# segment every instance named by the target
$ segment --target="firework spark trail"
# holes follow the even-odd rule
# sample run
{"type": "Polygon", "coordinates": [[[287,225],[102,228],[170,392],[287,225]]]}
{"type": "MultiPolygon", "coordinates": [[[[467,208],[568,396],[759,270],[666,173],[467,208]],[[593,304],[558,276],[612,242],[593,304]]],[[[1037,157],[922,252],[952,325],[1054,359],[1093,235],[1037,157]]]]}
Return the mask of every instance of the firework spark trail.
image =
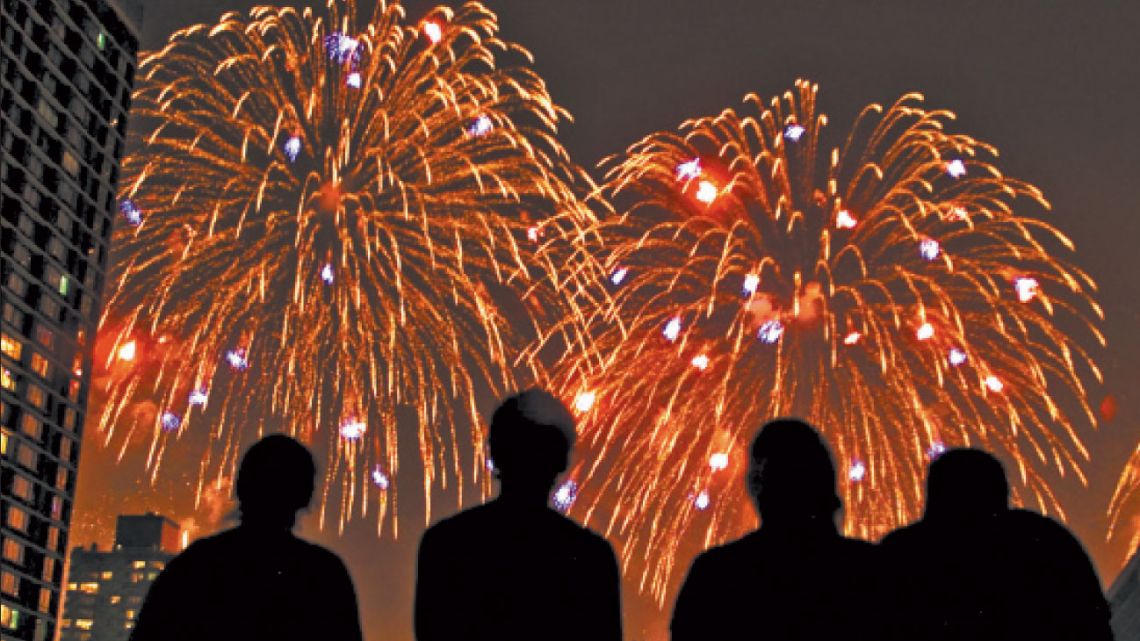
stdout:
{"type": "Polygon", "coordinates": [[[1017,211],[1049,206],[1035,186],[1003,176],[991,162],[997,150],[964,135],[945,132],[952,113],[922,108],[919,94],[907,94],[889,107],[867,106],[839,147],[827,154],[821,141],[826,118],[816,112],[816,86],[800,80],[794,90],[766,105],[754,94],[745,99],[750,116],[732,111],[684,122],[679,133],[655,132],[611,159],[604,190],[618,212],[597,223],[614,306],[583,311],[592,340],[553,367],[556,389],[581,412],[586,467],[576,470],[578,512],[620,537],[627,571],[637,565],[642,585],[662,600],[673,577],[680,545],[699,539],[704,546],[739,534],[754,523],[742,486],[745,448],[755,428],[774,415],[802,415],[823,429],[835,450],[849,533],[874,537],[917,516],[925,465],[945,447],[970,444],[994,450],[1015,463],[1021,498],[1059,512],[1046,473],[1073,473],[1083,480],[1080,427],[1093,422],[1083,379],[1101,376],[1082,340],[1103,341],[1092,279],[1061,256],[1072,252],[1072,242],[1048,223],[1017,211]],[[1057,327],[1060,319],[1083,335],[1072,337],[1057,327]],[[1081,408],[1074,417],[1061,410],[1062,401],[1081,408]]]}
{"type": "Polygon", "coordinates": [[[350,2],[329,2],[327,12],[265,7],[180,31],[140,63],[130,155],[124,162],[114,281],[103,323],[114,353],[130,341],[173,336],[160,362],[111,377],[100,426],[104,440],[122,449],[147,439],[149,473],[157,475],[171,442],[193,430],[210,430],[211,447],[204,451],[198,487],[229,474],[242,447],[264,431],[285,428],[311,443],[323,438],[330,454],[320,519],[333,514],[341,527],[355,514],[375,509],[378,527],[395,526],[399,439],[416,439],[428,502],[433,487],[462,484],[473,468],[485,494],[481,421],[473,398],[481,385],[500,395],[528,368],[515,360],[533,328],[520,327],[503,305],[513,305],[537,324],[542,314],[566,315],[560,292],[572,291],[579,276],[556,273],[566,266],[541,248],[578,233],[570,228],[591,217],[574,194],[591,186],[554,137],[557,124],[569,116],[552,101],[523,48],[498,38],[496,16],[477,3],[434,10],[418,23],[407,22],[400,4],[380,2],[369,15],[350,2]],[[143,398],[159,404],[158,416],[140,418],[126,408],[143,398]],[[397,425],[400,408],[411,408],[419,421],[415,427],[397,425]]]}

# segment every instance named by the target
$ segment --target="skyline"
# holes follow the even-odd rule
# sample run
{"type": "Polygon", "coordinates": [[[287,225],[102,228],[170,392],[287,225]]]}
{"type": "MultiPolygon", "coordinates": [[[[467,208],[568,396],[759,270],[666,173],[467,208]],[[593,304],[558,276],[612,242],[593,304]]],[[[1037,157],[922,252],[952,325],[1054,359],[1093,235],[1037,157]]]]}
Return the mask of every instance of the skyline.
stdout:
{"type": "MultiPolygon", "coordinates": [[[[683,118],[713,112],[753,90],[769,96],[787,88],[796,76],[818,80],[826,97],[823,108],[836,123],[851,122],[851,111],[866,102],[889,102],[902,91],[922,91],[930,107],[951,109],[960,115],[955,127],[998,146],[1004,171],[1039,185],[1054,205],[1052,220],[1077,242],[1077,259],[1103,287],[1098,299],[1105,308],[1109,351],[1100,360],[1119,409],[1116,419],[1086,438],[1093,456],[1087,493],[1067,483],[1059,486],[1072,528],[1084,539],[1107,584],[1123,562],[1123,543],[1103,544],[1104,512],[1116,477],[1136,441],[1137,401],[1127,382],[1139,380],[1140,342],[1129,330],[1139,318],[1136,283],[1129,279],[1139,260],[1128,252],[1127,239],[1137,238],[1138,222],[1128,216],[1140,206],[1140,188],[1128,183],[1130,152],[1140,141],[1140,126],[1125,117],[1140,100],[1140,85],[1125,72],[1140,47],[1123,36],[1130,27],[1140,28],[1140,11],[1095,12],[1067,6],[1038,13],[1036,26],[1024,24],[1013,10],[968,3],[945,7],[901,8],[867,17],[851,7],[831,10],[818,3],[771,3],[770,19],[747,3],[727,3],[729,11],[687,14],[685,2],[621,3],[606,20],[601,9],[555,13],[555,3],[534,2],[520,8],[489,3],[500,15],[503,36],[530,48],[556,102],[569,109],[577,123],[561,132],[563,141],[580,163],[590,168],[603,154],[615,152],[654,129],[671,129],[683,118]],[[817,33],[839,34],[845,38],[790,34],[799,47],[781,46],[795,27],[818,25],[817,33]],[[1087,100],[1101,87],[1112,87],[1116,99],[1087,100]],[[929,49],[907,47],[918,35],[934,40],[929,49]],[[938,25],[939,30],[891,30],[924,22],[938,25]],[[763,62],[745,59],[741,51],[757,49],[763,62]],[[1037,84],[1043,77],[1057,80],[1050,93],[1037,84]],[[1005,48],[986,39],[1006,35],[1005,48]],[[1073,166],[1072,158],[1090,158],[1086,166],[1073,166]],[[970,47],[936,46],[968,40],[970,47]],[[653,4],[654,16],[637,12],[653,4]],[[600,83],[609,93],[587,89],[600,83]],[[1105,211],[1104,221],[1087,213],[1105,211]],[[853,64],[862,55],[870,64],[853,64]]],[[[399,542],[377,541],[369,529],[352,523],[342,539],[327,531],[317,538],[345,556],[356,577],[367,628],[373,630],[384,617],[408,617],[406,603],[377,607],[370,625],[368,601],[380,593],[375,576],[409,590],[416,528],[404,529],[399,542]],[[365,536],[371,538],[381,558],[390,558],[398,567],[386,572],[369,567],[365,536]]],[[[112,471],[107,453],[87,445],[80,475],[79,502],[87,504],[88,478],[109,479],[135,501],[149,493],[138,462],[130,457],[112,471]]],[[[144,22],[143,49],[154,48],[168,24],[215,19],[220,2],[185,8],[154,21],[154,2],[144,22]]],[[[154,495],[169,494],[182,490],[165,477],[154,495]]],[[[421,15],[430,4],[415,2],[408,5],[409,17],[421,15]]],[[[632,596],[627,585],[627,626],[633,631],[629,605],[632,596]]],[[[1092,392],[1094,406],[1104,392],[1092,392]]],[[[494,399],[484,399],[484,412],[494,399]]]]}

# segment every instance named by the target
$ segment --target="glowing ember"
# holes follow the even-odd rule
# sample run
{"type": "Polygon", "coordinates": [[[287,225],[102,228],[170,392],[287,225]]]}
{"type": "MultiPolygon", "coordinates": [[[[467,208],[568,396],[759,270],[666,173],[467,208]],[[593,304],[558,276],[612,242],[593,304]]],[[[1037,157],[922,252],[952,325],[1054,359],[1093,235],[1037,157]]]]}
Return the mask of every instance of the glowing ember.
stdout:
{"type": "Polygon", "coordinates": [[[713,183],[707,180],[703,180],[699,183],[696,195],[697,200],[706,204],[710,204],[717,198],[717,188],[713,183]]]}
{"type": "Polygon", "coordinates": [[[934,327],[928,322],[924,322],[918,329],[916,332],[916,337],[920,340],[928,340],[934,336],[935,332],[934,327]]]}
{"type": "Polygon", "coordinates": [[[1023,303],[1027,303],[1031,301],[1038,295],[1039,287],[1039,283],[1035,278],[1029,277],[1019,277],[1014,280],[1014,285],[1019,301],[1023,303]]]}
{"type": "Polygon", "coordinates": [[[728,454],[723,452],[716,452],[711,455],[709,459],[709,466],[714,471],[719,471],[727,468],[729,461],[728,454]]]}
{"type": "Polygon", "coordinates": [[[348,419],[341,424],[339,431],[340,436],[346,440],[353,441],[361,439],[367,430],[367,426],[365,422],[354,419],[348,419]]]}
{"type": "Polygon", "coordinates": [[[1004,384],[996,375],[988,375],[985,380],[985,385],[991,392],[1000,393],[1004,388],[1004,384]]]}
{"type": "Polygon", "coordinates": [[[390,486],[390,478],[380,465],[375,465],[371,471],[370,477],[374,486],[381,490],[387,490],[390,486]]]}
{"type": "Polygon", "coordinates": [[[438,44],[442,38],[442,29],[439,23],[432,21],[426,21],[423,26],[423,32],[432,44],[438,44]]]}
{"type": "Polygon", "coordinates": [[[852,331],[844,337],[843,344],[849,345],[853,345],[857,344],[860,340],[862,336],[858,331],[852,331]]]}
{"type": "Polygon", "coordinates": [[[575,409],[580,413],[585,413],[590,411],[594,405],[596,400],[596,393],[592,391],[583,391],[576,395],[574,402],[575,409]]]}
{"type": "Polygon", "coordinates": [[[119,347],[116,354],[118,359],[122,361],[129,362],[133,361],[136,357],[137,351],[137,346],[136,341],[130,340],[119,347]]]}

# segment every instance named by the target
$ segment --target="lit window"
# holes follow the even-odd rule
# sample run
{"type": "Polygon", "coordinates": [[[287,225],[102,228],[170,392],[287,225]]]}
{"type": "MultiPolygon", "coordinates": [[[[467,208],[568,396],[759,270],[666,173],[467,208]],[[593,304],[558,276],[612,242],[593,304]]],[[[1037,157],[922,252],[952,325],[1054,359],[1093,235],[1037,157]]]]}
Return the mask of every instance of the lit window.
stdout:
{"type": "Polygon", "coordinates": [[[42,579],[47,582],[53,582],[56,565],[56,560],[51,557],[45,557],[44,560],[43,570],[41,574],[42,579]]]}
{"type": "Polygon", "coordinates": [[[58,289],[61,296],[67,296],[69,289],[69,278],[65,275],[61,275],[59,282],[59,287],[58,289]]]}
{"type": "Polygon", "coordinates": [[[15,596],[18,595],[19,589],[19,578],[14,574],[4,570],[0,575],[0,589],[3,593],[15,596]]]}
{"type": "Polygon", "coordinates": [[[61,164],[68,173],[74,177],[78,175],[79,171],[79,165],[78,161],[74,155],[70,150],[65,150],[62,157],[61,164]]]}
{"type": "Polygon", "coordinates": [[[129,610],[126,610],[126,618],[129,620],[133,620],[137,614],[136,610],[131,609],[127,609],[129,610]]]}
{"type": "Polygon", "coordinates": [[[34,330],[34,337],[40,344],[50,348],[54,346],[54,340],[55,336],[52,330],[42,325],[37,324],[34,330]]]}
{"type": "Polygon", "coordinates": [[[38,468],[38,462],[39,456],[37,452],[31,448],[26,446],[24,446],[19,448],[17,455],[17,461],[26,468],[34,470],[38,468]]]}
{"type": "Polygon", "coordinates": [[[0,368],[0,386],[8,390],[15,390],[16,385],[13,373],[7,368],[0,368]]]}
{"type": "Polygon", "coordinates": [[[42,378],[47,379],[48,377],[50,364],[47,359],[40,354],[33,352],[31,359],[31,369],[42,378]]]}
{"type": "Polygon", "coordinates": [[[18,341],[15,337],[11,336],[6,333],[0,334],[0,350],[5,355],[15,360],[19,360],[22,353],[22,343],[18,341]]]}
{"type": "Polygon", "coordinates": [[[69,582],[67,585],[67,590],[70,591],[74,591],[78,590],[78,583],[76,582],[69,582]]]}
{"type": "Polygon", "coordinates": [[[46,395],[43,389],[38,386],[33,384],[28,384],[25,396],[29,403],[42,410],[46,403],[46,395]]]}
{"type": "Polygon", "coordinates": [[[87,594],[93,595],[98,594],[99,590],[99,582],[84,582],[79,585],[79,589],[82,593],[87,594]]]}
{"type": "Polygon", "coordinates": [[[7,431],[0,431],[0,455],[7,455],[9,447],[9,436],[7,431]]]}
{"type": "Polygon", "coordinates": [[[33,489],[32,482],[27,478],[17,474],[13,479],[11,489],[12,494],[26,501],[31,501],[33,496],[33,489]]]}
{"type": "Polygon", "coordinates": [[[0,625],[9,629],[17,629],[20,625],[20,612],[12,608],[5,604],[0,604],[0,625]]]}
{"type": "Polygon", "coordinates": [[[28,523],[28,514],[18,507],[13,505],[8,508],[7,524],[9,528],[20,531],[25,531],[28,523]]]}
{"type": "Polygon", "coordinates": [[[50,614],[52,610],[51,608],[52,600],[52,594],[51,590],[45,587],[40,590],[38,605],[38,610],[41,612],[50,614]]]}
{"type": "Polygon", "coordinates": [[[33,415],[29,413],[25,413],[21,418],[20,423],[20,427],[22,432],[34,440],[39,440],[42,435],[42,422],[33,415]]]}
{"type": "Polygon", "coordinates": [[[90,630],[93,626],[93,619],[75,619],[75,627],[84,630],[90,630]]]}
{"type": "Polygon", "coordinates": [[[15,564],[19,565],[23,563],[24,553],[24,546],[18,542],[9,538],[5,538],[3,545],[3,558],[15,564]]]}
{"type": "Polygon", "coordinates": [[[132,562],[132,568],[136,569],[140,569],[145,567],[146,563],[145,561],[141,560],[136,560],[132,562]]]}
{"type": "Polygon", "coordinates": [[[113,578],[113,572],[109,571],[104,571],[100,574],[100,578],[103,580],[109,580],[113,578]]]}
{"type": "Polygon", "coordinates": [[[109,597],[109,600],[110,604],[115,605],[121,602],[122,597],[119,595],[113,595],[109,597]]]}
{"type": "Polygon", "coordinates": [[[48,549],[57,550],[60,548],[59,543],[59,536],[60,532],[58,528],[54,526],[49,528],[47,544],[48,549]]]}
{"type": "Polygon", "coordinates": [[[96,38],[96,43],[99,50],[102,51],[105,49],[107,39],[105,33],[100,32],[96,38]]]}

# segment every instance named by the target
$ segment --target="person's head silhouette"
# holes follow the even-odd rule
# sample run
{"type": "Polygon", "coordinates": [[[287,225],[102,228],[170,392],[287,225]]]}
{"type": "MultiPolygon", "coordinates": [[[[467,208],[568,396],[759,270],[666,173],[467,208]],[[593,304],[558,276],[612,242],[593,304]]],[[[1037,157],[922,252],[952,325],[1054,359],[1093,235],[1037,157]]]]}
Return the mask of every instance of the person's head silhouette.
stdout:
{"type": "Polygon", "coordinates": [[[490,453],[504,496],[521,498],[534,502],[545,502],[557,476],[567,469],[570,450],[575,440],[574,419],[562,402],[545,390],[532,388],[504,400],[492,415],[488,437],[490,453]]]}
{"type": "Polygon", "coordinates": [[[294,439],[283,434],[273,434],[263,438],[249,448],[241,460],[235,483],[235,493],[239,502],[239,509],[243,525],[277,528],[290,528],[294,525],[297,512],[309,506],[313,493],[316,468],[313,457],[306,447],[294,439]]]}
{"type": "Polygon", "coordinates": [[[764,525],[811,521],[831,523],[841,503],[835,489],[836,473],[830,452],[818,432],[806,422],[791,418],[782,418],[771,421],[763,426],[752,442],[747,483],[764,525]]]}
{"type": "Polygon", "coordinates": [[[961,448],[948,451],[931,463],[927,477],[926,518],[961,520],[983,518],[1001,513],[1008,509],[1010,491],[1003,466],[995,457],[981,450],[961,448]]]}

